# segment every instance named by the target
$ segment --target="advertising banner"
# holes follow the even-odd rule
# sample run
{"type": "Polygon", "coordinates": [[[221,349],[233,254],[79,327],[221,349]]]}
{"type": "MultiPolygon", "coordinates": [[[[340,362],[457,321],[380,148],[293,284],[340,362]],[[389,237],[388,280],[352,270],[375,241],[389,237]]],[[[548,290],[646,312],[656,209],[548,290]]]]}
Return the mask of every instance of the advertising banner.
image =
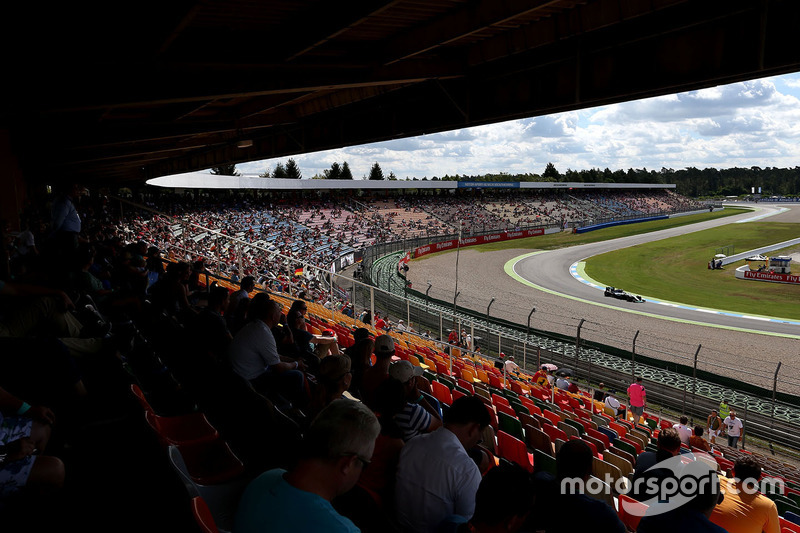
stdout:
{"type": "MultiPolygon", "coordinates": [[[[461,239],[461,247],[471,246],[495,242],[499,242],[516,239],[544,235],[544,229],[538,228],[527,230],[497,233],[489,235],[465,237],[461,239]]],[[[456,248],[458,245],[458,239],[451,240],[430,244],[414,249],[412,253],[413,257],[416,258],[432,253],[456,248]]]]}
{"type": "Polygon", "coordinates": [[[765,281],[769,281],[785,283],[800,284],[800,275],[776,273],[770,272],[744,271],[744,278],[749,279],[755,279],[765,281]]]}

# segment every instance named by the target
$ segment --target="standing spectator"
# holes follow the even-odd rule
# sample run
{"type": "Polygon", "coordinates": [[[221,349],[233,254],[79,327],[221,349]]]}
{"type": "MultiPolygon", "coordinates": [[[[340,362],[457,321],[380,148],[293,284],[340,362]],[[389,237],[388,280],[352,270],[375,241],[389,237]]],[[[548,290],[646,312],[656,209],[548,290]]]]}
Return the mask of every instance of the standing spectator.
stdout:
{"type": "Polygon", "coordinates": [[[733,409],[723,422],[726,429],[728,441],[728,446],[735,448],[737,448],[737,444],[743,432],[743,424],[741,420],[736,417],[736,412],[733,409]]]}
{"type": "Polygon", "coordinates": [[[370,464],[380,426],[374,414],[362,403],[341,399],[333,402],[316,417],[303,437],[300,460],[291,471],[276,469],[265,472],[250,483],[241,497],[235,517],[234,530],[238,533],[260,533],[264,531],[294,531],[359,532],[358,528],[348,519],[338,514],[330,503],[332,499],[347,492],[356,484],[363,469],[370,464]]]}
{"type": "Polygon", "coordinates": [[[776,504],[758,491],[758,483],[762,470],[758,462],[751,456],[745,456],[735,461],[733,470],[735,479],[721,478],[720,484],[725,494],[724,500],[714,508],[710,518],[712,522],[720,526],[730,533],[780,533],[781,529],[776,504]]]}
{"type": "Polygon", "coordinates": [[[678,424],[672,425],[678,432],[682,443],[688,446],[689,445],[689,441],[693,433],[693,431],[687,426],[688,422],[688,417],[684,416],[681,416],[678,424]]]}
{"type": "Polygon", "coordinates": [[[51,232],[50,236],[52,248],[52,258],[60,262],[65,261],[69,263],[76,248],[77,248],[82,227],[82,222],[75,204],[84,190],[80,184],[70,184],[66,190],[53,201],[51,208],[51,232]]]}
{"type": "Polygon", "coordinates": [[[637,422],[644,412],[644,408],[646,407],[646,392],[644,387],[642,384],[642,377],[637,377],[634,383],[631,383],[627,390],[631,411],[636,417],[637,422]]]}
{"type": "Polygon", "coordinates": [[[711,414],[707,418],[707,424],[706,426],[709,436],[710,441],[713,445],[716,441],[716,437],[720,435],[719,434],[722,428],[722,424],[723,422],[716,409],[712,409],[711,414]]]}
{"type": "Polygon", "coordinates": [[[434,532],[448,516],[457,515],[470,519],[475,508],[475,496],[482,478],[476,462],[466,453],[480,442],[483,429],[490,424],[489,414],[481,400],[474,396],[466,396],[456,400],[446,414],[444,426],[430,434],[417,437],[407,442],[401,453],[397,473],[397,480],[395,497],[398,521],[407,530],[422,532],[434,532]]]}
{"type": "Polygon", "coordinates": [[[730,412],[730,407],[725,397],[723,397],[720,402],[718,411],[720,416],[723,420],[729,416],[730,412]]]}

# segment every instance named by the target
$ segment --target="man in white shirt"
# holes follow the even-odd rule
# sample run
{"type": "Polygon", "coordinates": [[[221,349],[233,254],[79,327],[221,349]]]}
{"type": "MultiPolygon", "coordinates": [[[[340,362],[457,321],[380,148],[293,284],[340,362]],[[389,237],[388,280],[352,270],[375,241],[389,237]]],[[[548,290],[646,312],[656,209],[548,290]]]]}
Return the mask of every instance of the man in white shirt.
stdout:
{"type": "Polygon", "coordinates": [[[610,390],[608,395],[605,399],[605,405],[614,410],[615,416],[619,416],[622,411],[620,407],[621,405],[618,399],[616,398],[614,390],[610,390]]]}
{"type": "Polygon", "coordinates": [[[405,530],[420,532],[435,532],[443,520],[454,514],[470,519],[475,509],[475,498],[481,479],[480,469],[467,452],[480,442],[482,431],[490,422],[489,414],[482,401],[475,396],[464,396],[455,401],[445,416],[444,426],[432,433],[415,437],[402,448],[397,471],[395,496],[398,521],[405,530]]]}
{"type": "Polygon", "coordinates": [[[305,368],[304,363],[279,356],[275,339],[271,331],[279,322],[282,309],[279,303],[270,299],[267,293],[259,293],[251,301],[248,312],[251,321],[241,328],[231,342],[228,352],[232,368],[237,374],[246,379],[259,391],[267,395],[276,392],[282,395],[295,406],[304,406],[308,399],[305,393],[304,376],[302,372],[305,368]]]}
{"type": "Polygon", "coordinates": [[[723,422],[727,432],[728,442],[729,447],[737,448],[737,443],[743,432],[743,424],[741,420],[737,418],[735,410],[731,410],[730,413],[723,422]]]}
{"type": "Polygon", "coordinates": [[[520,368],[514,361],[514,357],[510,355],[504,363],[505,371],[509,375],[513,372],[519,372],[520,368]]]}
{"type": "Polygon", "coordinates": [[[680,437],[682,443],[689,446],[689,440],[693,434],[693,430],[688,427],[688,417],[684,416],[680,416],[679,423],[674,425],[673,427],[678,430],[680,437]]]}

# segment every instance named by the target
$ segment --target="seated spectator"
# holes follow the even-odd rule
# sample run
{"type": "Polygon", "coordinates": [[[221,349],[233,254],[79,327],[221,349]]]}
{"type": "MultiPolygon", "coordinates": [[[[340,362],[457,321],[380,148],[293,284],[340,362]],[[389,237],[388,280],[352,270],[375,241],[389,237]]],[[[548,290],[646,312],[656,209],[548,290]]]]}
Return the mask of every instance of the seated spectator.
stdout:
{"type": "Polygon", "coordinates": [[[245,322],[245,314],[241,311],[236,310],[243,301],[249,299],[250,295],[255,289],[255,280],[253,276],[246,276],[240,280],[240,289],[232,293],[229,298],[228,306],[225,311],[225,315],[229,328],[232,332],[236,332],[239,328],[243,326],[245,322]]]}
{"type": "Polygon", "coordinates": [[[382,382],[389,378],[389,368],[392,361],[392,357],[395,353],[395,347],[393,339],[387,335],[380,335],[375,341],[375,346],[374,350],[376,361],[374,365],[366,368],[362,379],[361,388],[361,400],[365,402],[368,406],[373,407],[375,400],[375,393],[382,382]]]}
{"type": "Polygon", "coordinates": [[[335,334],[331,331],[326,331],[322,334],[318,335],[308,332],[305,319],[302,314],[298,313],[292,314],[290,309],[290,313],[287,317],[287,322],[291,330],[292,334],[297,350],[298,355],[304,358],[315,358],[320,359],[332,354],[336,355],[341,353],[338,346],[335,334]]]}
{"type": "Polygon", "coordinates": [[[650,516],[643,516],[637,528],[637,533],[673,533],[677,532],[696,533],[723,533],[727,531],[709,520],[715,507],[724,500],[719,484],[713,483],[706,489],[699,491],[697,495],[689,501],[673,510],[661,514],[650,516]]]}
{"type": "Polygon", "coordinates": [[[350,358],[344,355],[331,355],[321,360],[316,376],[316,385],[313,389],[307,415],[312,418],[334,400],[342,398],[344,393],[349,388],[352,378],[350,358]]]}
{"type": "Polygon", "coordinates": [[[455,514],[470,519],[475,509],[475,498],[481,479],[479,468],[467,452],[480,442],[483,429],[490,424],[489,414],[481,400],[473,396],[464,396],[455,401],[447,412],[444,427],[429,434],[416,437],[407,442],[400,455],[398,467],[395,497],[397,517],[401,526],[409,530],[423,532],[435,532],[443,520],[455,514]]]}
{"type": "Polygon", "coordinates": [[[744,456],[735,461],[733,471],[735,479],[730,479],[720,476],[720,482],[725,496],[723,501],[713,509],[710,520],[730,533],[780,533],[781,529],[777,508],[775,502],[759,492],[759,482],[762,472],[760,464],[751,456],[744,456]]]}
{"type": "Polygon", "coordinates": [[[618,417],[625,414],[625,408],[621,406],[620,401],[616,398],[616,394],[614,390],[611,390],[606,397],[604,403],[615,412],[615,416],[618,417]]]}
{"type": "Polygon", "coordinates": [[[582,440],[570,440],[562,445],[556,457],[556,478],[544,471],[536,474],[540,488],[532,517],[534,531],[542,529],[548,533],[586,531],[595,531],[607,533],[626,533],[626,528],[618,517],[616,511],[605,503],[586,494],[583,486],[591,476],[593,460],[593,454],[588,445],[582,440]],[[573,484],[577,484],[578,490],[572,490],[573,484]]]}
{"type": "Polygon", "coordinates": [[[452,518],[445,521],[445,526],[440,529],[440,533],[475,533],[516,532],[522,529],[532,510],[536,495],[530,474],[521,467],[513,463],[505,463],[490,470],[483,477],[476,494],[475,509],[472,519],[468,521],[462,518],[452,518]]]}
{"type": "Polygon", "coordinates": [[[191,264],[184,262],[169,263],[164,276],[150,288],[153,303],[158,311],[164,311],[173,316],[185,319],[190,315],[198,313],[190,303],[187,283],[191,274],[191,264]]]}
{"type": "Polygon", "coordinates": [[[693,434],[693,431],[687,426],[688,422],[688,416],[681,416],[678,423],[672,426],[678,431],[682,443],[688,446],[690,438],[693,434]]]}
{"type": "Polygon", "coordinates": [[[703,436],[703,430],[702,426],[696,425],[694,429],[693,435],[689,438],[689,444],[691,447],[699,449],[709,453],[711,453],[711,447],[707,440],[703,436]]]}
{"type": "Polygon", "coordinates": [[[639,454],[636,461],[636,466],[632,477],[633,487],[629,495],[635,499],[642,501],[652,498],[656,495],[648,490],[647,481],[652,478],[658,480],[671,476],[671,472],[664,469],[650,469],[656,464],[675,456],[680,453],[681,444],[680,435],[676,428],[666,428],[661,430],[659,434],[656,452],[646,451],[639,454]]]}
{"type": "Polygon", "coordinates": [[[269,294],[259,293],[253,299],[249,307],[248,316],[252,319],[234,337],[227,351],[233,370],[252,384],[257,390],[272,398],[276,392],[281,395],[296,407],[306,406],[308,399],[305,391],[304,364],[279,355],[274,337],[270,329],[279,323],[282,308],[278,302],[269,299],[269,294]]]}
{"type": "Polygon", "coordinates": [[[228,347],[233,337],[223,316],[223,312],[227,307],[230,293],[226,287],[216,286],[209,291],[207,307],[201,311],[191,325],[197,347],[210,356],[210,360],[217,362],[222,362],[226,356],[228,347]]]}
{"type": "Polygon", "coordinates": [[[564,390],[568,390],[570,385],[570,381],[564,376],[559,376],[556,380],[555,384],[556,388],[564,390]]]}
{"type": "Polygon", "coordinates": [[[288,472],[282,469],[273,469],[259,476],[248,485],[240,500],[235,518],[233,532],[240,533],[275,531],[298,531],[355,532],[360,531],[351,521],[337,513],[330,502],[336,497],[345,493],[355,485],[364,468],[370,464],[380,426],[374,414],[363,403],[342,399],[333,402],[316,417],[304,436],[299,462],[288,472]]]}
{"type": "Polygon", "coordinates": [[[606,398],[608,393],[605,392],[605,385],[601,382],[595,390],[593,394],[593,400],[597,401],[604,402],[606,398]]]}
{"type": "Polygon", "coordinates": [[[442,422],[437,411],[431,405],[420,392],[416,378],[422,375],[422,368],[413,366],[409,361],[401,360],[392,363],[389,368],[389,376],[403,384],[406,396],[406,406],[395,418],[398,424],[404,431],[404,440],[407,442],[419,434],[431,432],[441,427],[442,422]]]}
{"type": "Polygon", "coordinates": [[[515,363],[513,356],[508,356],[504,364],[504,368],[505,372],[509,375],[512,373],[517,373],[520,371],[520,367],[515,363]]]}
{"type": "Polygon", "coordinates": [[[354,341],[353,345],[345,349],[344,353],[351,358],[352,363],[353,379],[350,391],[356,398],[361,398],[361,388],[364,374],[367,368],[371,367],[371,358],[375,345],[374,339],[367,328],[358,328],[353,334],[354,341]]]}
{"type": "Polygon", "coordinates": [[[550,388],[550,382],[548,378],[549,374],[547,369],[545,366],[541,366],[533,376],[532,381],[541,387],[550,388]]]}
{"type": "Polygon", "coordinates": [[[334,506],[364,531],[382,532],[392,529],[388,524],[389,516],[394,516],[394,495],[396,472],[400,453],[404,445],[402,429],[396,424],[395,417],[405,407],[405,392],[403,386],[398,381],[387,379],[380,384],[375,395],[374,409],[381,426],[381,431],[376,441],[372,461],[364,470],[356,486],[348,493],[334,500],[334,506]]]}
{"type": "Polygon", "coordinates": [[[0,509],[9,497],[24,490],[41,494],[62,488],[65,475],[64,466],[61,460],[55,457],[41,455],[46,447],[51,435],[51,426],[55,421],[55,415],[49,408],[40,405],[32,407],[0,387],[0,509]]]}

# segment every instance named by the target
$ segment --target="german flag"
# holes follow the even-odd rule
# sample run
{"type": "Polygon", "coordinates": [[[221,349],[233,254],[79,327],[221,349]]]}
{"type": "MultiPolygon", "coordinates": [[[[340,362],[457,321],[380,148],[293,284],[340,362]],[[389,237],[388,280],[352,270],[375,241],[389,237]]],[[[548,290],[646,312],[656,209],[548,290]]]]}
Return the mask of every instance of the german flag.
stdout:
{"type": "Polygon", "coordinates": [[[296,269],[294,275],[297,277],[302,276],[304,273],[304,268],[302,267],[296,269]]]}

